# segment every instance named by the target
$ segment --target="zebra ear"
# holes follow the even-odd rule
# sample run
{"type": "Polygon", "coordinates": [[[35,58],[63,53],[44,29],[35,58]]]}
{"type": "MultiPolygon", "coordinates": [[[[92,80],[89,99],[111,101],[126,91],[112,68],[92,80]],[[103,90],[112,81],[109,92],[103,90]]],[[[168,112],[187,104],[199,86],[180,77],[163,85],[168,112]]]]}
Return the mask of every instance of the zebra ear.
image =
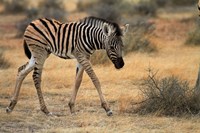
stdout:
{"type": "Polygon", "coordinates": [[[122,35],[124,36],[128,31],[129,24],[125,24],[125,25],[121,27],[122,35]]]}
{"type": "Polygon", "coordinates": [[[107,36],[109,36],[111,31],[110,32],[110,28],[108,24],[106,23],[104,23],[103,26],[103,34],[107,36]]]}

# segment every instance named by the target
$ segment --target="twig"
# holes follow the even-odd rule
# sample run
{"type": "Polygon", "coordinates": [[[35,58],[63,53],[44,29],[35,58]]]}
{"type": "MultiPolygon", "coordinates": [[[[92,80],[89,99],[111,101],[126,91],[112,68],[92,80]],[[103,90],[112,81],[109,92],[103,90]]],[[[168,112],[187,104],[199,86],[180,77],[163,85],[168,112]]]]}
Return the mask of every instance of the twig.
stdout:
{"type": "Polygon", "coordinates": [[[153,97],[146,99],[140,102],[137,102],[131,104],[133,105],[141,104],[149,100],[154,99],[162,99],[159,97],[153,97]]]}

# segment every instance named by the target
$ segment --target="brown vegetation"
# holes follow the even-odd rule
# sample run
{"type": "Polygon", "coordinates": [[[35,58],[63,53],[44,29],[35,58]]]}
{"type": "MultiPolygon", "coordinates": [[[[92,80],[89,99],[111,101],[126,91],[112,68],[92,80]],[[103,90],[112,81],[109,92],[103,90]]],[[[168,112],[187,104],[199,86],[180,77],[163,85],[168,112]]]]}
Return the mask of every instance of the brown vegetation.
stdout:
{"type": "Polygon", "coordinates": [[[6,60],[8,59],[5,59],[4,55],[3,51],[4,53],[4,48],[0,47],[0,69],[6,69],[10,67],[10,63],[6,60]]]}
{"type": "Polygon", "coordinates": [[[141,84],[141,90],[143,98],[143,100],[140,104],[138,108],[134,110],[136,112],[140,114],[155,114],[161,116],[161,115],[172,116],[195,115],[199,114],[200,106],[200,97],[199,93],[196,92],[194,87],[190,89],[188,81],[181,80],[180,78],[174,76],[166,77],[159,79],[157,75],[157,72],[153,72],[153,71],[150,67],[148,70],[148,74],[147,78],[145,78],[141,84]]]}
{"type": "Polygon", "coordinates": [[[199,41],[200,43],[200,20],[198,19],[197,21],[196,19],[195,28],[191,29],[186,40],[185,44],[190,45],[200,45],[199,41]]]}

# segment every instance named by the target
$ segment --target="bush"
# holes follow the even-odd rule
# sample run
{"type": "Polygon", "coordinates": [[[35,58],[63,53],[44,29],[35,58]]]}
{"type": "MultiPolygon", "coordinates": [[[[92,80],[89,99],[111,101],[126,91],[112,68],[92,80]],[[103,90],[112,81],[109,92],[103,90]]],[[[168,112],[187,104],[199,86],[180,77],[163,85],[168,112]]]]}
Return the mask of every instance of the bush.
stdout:
{"type": "Polygon", "coordinates": [[[133,6],[133,13],[136,14],[145,15],[152,16],[156,16],[157,9],[157,5],[156,5],[155,1],[153,1],[149,0],[151,1],[141,0],[139,3],[133,6]]]}
{"type": "Polygon", "coordinates": [[[3,1],[5,8],[5,12],[8,13],[15,13],[13,14],[20,13],[26,11],[26,9],[28,2],[27,0],[12,0],[8,1],[3,1]]]}
{"type": "Polygon", "coordinates": [[[94,16],[105,19],[111,21],[113,21],[118,22],[121,18],[121,14],[120,10],[121,12],[120,6],[122,2],[123,1],[117,0],[98,0],[96,1],[79,1],[77,6],[78,6],[79,11],[85,11],[89,14],[93,16],[94,16]]]}
{"type": "Polygon", "coordinates": [[[200,45],[200,29],[195,29],[194,31],[190,32],[187,39],[185,43],[188,45],[200,45]]]}
{"type": "Polygon", "coordinates": [[[170,2],[172,5],[179,6],[185,6],[197,4],[197,0],[170,0],[170,2]]]}
{"type": "Polygon", "coordinates": [[[154,24],[147,21],[149,20],[142,18],[136,18],[131,22],[130,23],[130,28],[127,34],[126,36],[125,34],[125,41],[124,39],[125,45],[125,46],[124,50],[125,54],[135,51],[146,52],[152,52],[156,50],[156,47],[150,42],[149,38],[150,38],[152,34],[155,29],[154,24]]]}
{"type": "Polygon", "coordinates": [[[156,0],[156,5],[159,7],[163,7],[167,4],[168,0],[156,0]]]}
{"type": "Polygon", "coordinates": [[[28,11],[26,13],[27,17],[16,24],[16,28],[18,29],[18,33],[16,37],[22,37],[29,23],[32,23],[30,22],[36,19],[37,19],[38,14],[38,10],[33,8],[33,9],[26,10],[28,11]]]}
{"type": "Polygon", "coordinates": [[[20,21],[17,25],[17,28],[19,32],[17,36],[18,37],[24,36],[23,35],[23,34],[26,28],[30,22],[38,18],[50,18],[55,19],[61,21],[66,21],[67,16],[67,12],[65,10],[63,6],[63,1],[61,0],[47,0],[49,1],[44,0],[39,3],[38,9],[34,8],[30,9],[26,11],[26,16],[27,16],[24,20],[20,21]]]}
{"type": "Polygon", "coordinates": [[[115,8],[117,7],[110,8],[110,5],[104,4],[100,4],[97,8],[96,7],[94,12],[93,10],[90,14],[93,16],[94,16],[105,19],[111,21],[115,22],[119,22],[121,18],[121,13],[120,15],[119,9],[115,8]]]}
{"type": "Polygon", "coordinates": [[[62,21],[66,19],[67,14],[64,8],[64,5],[62,0],[47,0],[49,1],[44,0],[42,1],[41,1],[38,8],[39,8],[38,16],[41,17],[51,18],[56,19],[60,21],[62,21]]]}
{"type": "Polygon", "coordinates": [[[159,80],[156,76],[157,73],[151,71],[153,70],[149,69],[148,77],[143,81],[141,88],[142,94],[144,98],[144,100],[135,111],[137,113],[142,114],[146,114],[153,113],[157,115],[178,116],[184,115],[186,114],[190,114],[194,115],[199,113],[200,107],[200,94],[198,94],[194,93],[194,89],[189,88],[189,83],[186,81],[181,80],[178,78],[174,76],[167,77],[160,79],[159,80]]]}
{"type": "Polygon", "coordinates": [[[4,0],[0,0],[0,4],[4,4],[4,0]]]}
{"type": "Polygon", "coordinates": [[[3,48],[0,48],[0,69],[6,69],[10,67],[10,63],[4,58],[3,53],[3,48]]]}
{"type": "Polygon", "coordinates": [[[155,0],[156,5],[159,7],[163,7],[167,5],[170,6],[186,6],[193,5],[197,4],[197,0],[155,0]]]}
{"type": "Polygon", "coordinates": [[[200,20],[198,19],[196,23],[195,29],[193,31],[189,32],[188,36],[186,40],[185,44],[190,45],[200,45],[200,20]]]}

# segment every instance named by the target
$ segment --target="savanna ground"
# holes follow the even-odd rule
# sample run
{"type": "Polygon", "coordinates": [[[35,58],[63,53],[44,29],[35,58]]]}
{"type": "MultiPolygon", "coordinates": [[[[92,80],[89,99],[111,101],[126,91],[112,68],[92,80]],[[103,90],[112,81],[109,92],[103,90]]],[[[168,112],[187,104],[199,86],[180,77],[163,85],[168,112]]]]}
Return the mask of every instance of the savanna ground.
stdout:
{"type": "MultiPolygon", "coordinates": [[[[5,49],[4,57],[12,64],[8,69],[0,69],[0,132],[88,132],[164,132],[200,132],[200,120],[198,116],[192,117],[169,117],[149,115],[142,116],[137,114],[131,113],[133,108],[133,103],[140,101],[140,93],[138,85],[147,74],[146,70],[150,67],[158,71],[159,76],[175,75],[189,81],[191,86],[195,85],[200,59],[200,47],[194,47],[184,45],[185,39],[190,29],[194,27],[194,21],[188,19],[192,16],[198,17],[197,11],[193,7],[186,10],[166,13],[160,10],[158,17],[151,20],[156,26],[155,34],[151,39],[158,49],[157,52],[149,53],[134,52],[124,57],[125,65],[123,69],[118,71],[111,65],[101,65],[93,67],[100,80],[103,92],[114,113],[112,117],[108,117],[101,107],[97,92],[92,83],[85,73],[83,81],[76,100],[76,115],[71,115],[68,106],[67,107],[72,91],[73,82],[74,83],[76,60],[64,60],[52,55],[48,58],[44,66],[42,88],[44,96],[48,109],[52,112],[58,114],[58,116],[47,116],[40,112],[38,98],[33,83],[31,74],[30,73],[24,81],[21,90],[19,101],[14,110],[11,114],[6,114],[5,109],[9,103],[9,100],[14,90],[15,80],[17,72],[17,68],[28,61],[23,52],[22,39],[18,39],[14,38],[17,31],[13,25],[17,22],[23,19],[23,15],[0,15],[0,46],[5,49]]],[[[71,15],[69,18],[73,18],[71,15]]]]}

